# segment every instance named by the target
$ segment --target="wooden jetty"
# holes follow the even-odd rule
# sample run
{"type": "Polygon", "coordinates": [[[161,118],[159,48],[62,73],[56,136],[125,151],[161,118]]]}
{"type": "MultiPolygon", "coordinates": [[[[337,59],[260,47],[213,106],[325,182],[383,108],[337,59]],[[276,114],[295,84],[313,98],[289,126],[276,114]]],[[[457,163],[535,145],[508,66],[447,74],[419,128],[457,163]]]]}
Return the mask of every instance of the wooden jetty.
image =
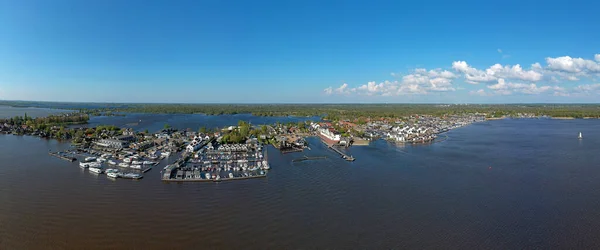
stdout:
{"type": "Polygon", "coordinates": [[[49,156],[50,155],[61,159],[72,162],[77,160],[76,158],[72,157],[68,157],[61,155],[57,153],[49,152],[49,156]]]}
{"type": "Polygon", "coordinates": [[[330,144],[323,140],[320,140],[330,149],[331,149],[341,155],[342,158],[348,161],[354,161],[355,159],[354,157],[350,156],[349,156],[337,148],[336,148],[334,144],[330,144]]]}
{"type": "Polygon", "coordinates": [[[355,158],[346,154],[334,146],[329,146],[329,148],[333,150],[339,154],[340,154],[342,158],[348,161],[354,161],[355,159],[355,158]]]}
{"type": "Polygon", "coordinates": [[[301,152],[304,150],[301,148],[284,148],[280,149],[280,152],[284,154],[296,152],[301,152]]]}
{"type": "Polygon", "coordinates": [[[237,177],[229,178],[220,178],[219,180],[213,179],[204,179],[198,178],[182,179],[170,178],[168,179],[162,178],[162,181],[169,182],[217,182],[226,181],[239,180],[250,179],[263,178],[268,176],[265,173],[264,175],[248,176],[237,177]]]}
{"type": "Polygon", "coordinates": [[[324,156],[317,156],[313,157],[303,156],[305,157],[293,159],[292,162],[299,162],[309,160],[325,159],[328,157],[324,156]]]}

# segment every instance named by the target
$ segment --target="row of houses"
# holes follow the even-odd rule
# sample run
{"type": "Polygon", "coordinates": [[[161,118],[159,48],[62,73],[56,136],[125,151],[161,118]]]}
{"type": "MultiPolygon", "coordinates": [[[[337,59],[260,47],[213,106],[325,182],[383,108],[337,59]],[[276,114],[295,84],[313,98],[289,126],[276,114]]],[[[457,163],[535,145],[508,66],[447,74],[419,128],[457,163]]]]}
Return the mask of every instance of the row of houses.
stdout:
{"type": "Polygon", "coordinates": [[[202,145],[202,141],[205,140],[209,140],[210,138],[208,135],[203,138],[202,136],[195,136],[193,140],[186,146],[186,151],[191,153],[197,151],[202,145]]]}
{"type": "Polygon", "coordinates": [[[390,132],[386,133],[388,138],[398,142],[403,142],[408,141],[414,138],[432,135],[434,131],[430,128],[426,127],[404,126],[403,127],[397,126],[392,128],[390,132]]]}

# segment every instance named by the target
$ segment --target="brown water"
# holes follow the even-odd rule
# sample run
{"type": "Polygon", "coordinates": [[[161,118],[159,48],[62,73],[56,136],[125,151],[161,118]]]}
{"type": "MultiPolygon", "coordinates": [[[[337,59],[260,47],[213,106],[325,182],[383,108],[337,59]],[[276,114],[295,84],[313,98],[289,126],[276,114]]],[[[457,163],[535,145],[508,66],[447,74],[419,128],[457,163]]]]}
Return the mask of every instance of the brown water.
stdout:
{"type": "Polygon", "coordinates": [[[110,180],[104,175],[94,175],[72,163],[49,156],[46,152],[68,148],[67,144],[35,138],[6,135],[0,136],[0,249],[323,249],[382,249],[419,248],[470,249],[575,248],[594,249],[600,247],[597,231],[600,227],[600,153],[600,121],[508,120],[482,123],[451,131],[444,142],[426,146],[396,147],[380,141],[368,146],[349,149],[358,160],[351,163],[342,160],[315,140],[310,140],[312,149],[307,155],[327,155],[329,159],[291,164],[291,160],[301,154],[282,155],[271,148],[269,153],[272,169],[266,179],[213,183],[161,183],[159,171],[165,163],[148,172],[142,180],[110,180]],[[584,140],[575,139],[579,131],[583,132],[584,140]]]}

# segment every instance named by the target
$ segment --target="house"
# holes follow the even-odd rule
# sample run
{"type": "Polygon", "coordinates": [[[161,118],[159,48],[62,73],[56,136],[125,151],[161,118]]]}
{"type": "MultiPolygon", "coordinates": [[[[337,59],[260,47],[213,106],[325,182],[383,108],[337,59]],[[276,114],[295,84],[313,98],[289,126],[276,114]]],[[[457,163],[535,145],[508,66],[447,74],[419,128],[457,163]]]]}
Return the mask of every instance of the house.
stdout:
{"type": "Polygon", "coordinates": [[[198,150],[202,146],[201,139],[198,141],[199,140],[194,140],[189,144],[186,147],[186,151],[191,153],[198,150]]]}
{"type": "Polygon", "coordinates": [[[135,136],[129,134],[125,135],[126,134],[118,136],[117,135],[116,139],[121,141],[134,142],[135,140],[135,136]]]}
{"type": "Polygon", "coordinates": [[[114,139],[102,139],[96,142],[95,143],[99,146],[106,147],[108,148],[121,149],[129,146],[129,142],[125,141],[118,140],[114,139]]]}
{"type": "Polygon", "coordinates": [[[132,128],[126,128],[125,130],[124,128],[123,135],[127,135],[132,136],[135,134],[132,128]]]}

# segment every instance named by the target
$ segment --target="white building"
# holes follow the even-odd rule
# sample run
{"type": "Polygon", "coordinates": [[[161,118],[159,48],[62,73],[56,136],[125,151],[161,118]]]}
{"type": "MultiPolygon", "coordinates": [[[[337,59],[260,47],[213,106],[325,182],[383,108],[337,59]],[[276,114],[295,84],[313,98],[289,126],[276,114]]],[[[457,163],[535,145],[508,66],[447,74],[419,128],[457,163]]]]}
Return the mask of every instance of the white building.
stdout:
{"type": "Polygon", "coordinates": [[[340,134],[331,132],[330,130],[325,128],[320,128],[322,129],[319,129],[320,134],[327,138],[328,139],[334,141],[340,141],[341,137],[341,135],[340,134]]]}
{"type": "Polygon", "coordinates": [[[189,153],[196,151],[201,148],[202,142],[202,137],[198,136],[197,135],[191,143],[186,146],[186,151],[191,152],[189,153]]]}

